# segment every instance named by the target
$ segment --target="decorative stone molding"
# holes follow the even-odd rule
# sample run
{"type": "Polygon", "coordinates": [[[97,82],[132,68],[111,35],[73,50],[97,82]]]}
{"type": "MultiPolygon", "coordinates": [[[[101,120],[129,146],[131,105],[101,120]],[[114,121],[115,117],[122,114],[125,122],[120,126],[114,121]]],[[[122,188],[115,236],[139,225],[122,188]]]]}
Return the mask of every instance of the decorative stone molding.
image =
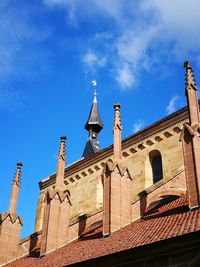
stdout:
{"type": "Polygon", "coordinates": [[[52,189],[53,188],[49,188],[48,190],[47,188],[47,196],[49,200],[51,200],[57,196],[58,197],[59,197],[61,204],[65,199],[66,198],[67,198],[69,203],[70,203],[71,206],[70,195],[70,194],[69,190],[66,190],[64,191],[58,188],[52,189]]]}
{"type": "Polygon", "coordinates": [[[146,139],[141,143],[135,143],[134,146],[128,149],[126,149],[122,150],[122,154],[123,158],[126,158],[131,156],[131,154],[135,154],[142,150],[143,150],[154,145],[155,144],[160,142],[167,138],[167,139],[171,137],[175,134],[179,134],[182,130],[183,126],[183,123],[189,119],[186,119],[168,128],[156,135],[151,136],[150,138],[146,139]]]}
{"type": "Polygon", "coordinates": [[[0,224],[3,223],[6,219],[10,219],[8,220],[13,224],[17,222],[22,225],[21,226],[24,224],[23,223],[21,216],[19,216],[15,214],[8,212],[4,212],[0,214],[0,224]]]}

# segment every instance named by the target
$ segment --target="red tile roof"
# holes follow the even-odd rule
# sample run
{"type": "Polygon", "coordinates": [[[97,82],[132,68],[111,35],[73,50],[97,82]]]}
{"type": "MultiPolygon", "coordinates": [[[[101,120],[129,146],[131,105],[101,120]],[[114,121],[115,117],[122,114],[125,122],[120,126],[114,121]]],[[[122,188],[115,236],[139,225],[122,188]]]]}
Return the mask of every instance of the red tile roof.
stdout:
{"type": "Polygon", "coordinates": [[[189,211],[187,203],[186,197],[182,197],[175,200],[156,209],[156,208],[151,210],[141,219],[132,223],[129,225],[117,231],[110,236],[105,238],[102,237],[102,227],[101,222],[92,225],[82,236],[79,240],[72,242],[40,259],[33,256],[24,257],[5,266],[16,267],[32,267],[30,266],[39,267],[48,267],[46,266],[57,267],[66,266],[75,263],[126,250],[170,238],[186,234],[191,232],[200,230],[200,209],[189,211]]]}

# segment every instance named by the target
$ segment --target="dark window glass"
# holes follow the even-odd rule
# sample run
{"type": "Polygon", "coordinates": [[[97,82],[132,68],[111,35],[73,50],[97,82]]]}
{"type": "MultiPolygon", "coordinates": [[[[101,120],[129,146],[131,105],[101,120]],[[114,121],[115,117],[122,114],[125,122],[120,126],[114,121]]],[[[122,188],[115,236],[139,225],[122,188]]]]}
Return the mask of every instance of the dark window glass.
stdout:
{"type": "Polygon", "coordinates": [[[159,181],[163,178],[162,162],[162,160],[161,155],[154,155],[151,160],[152,169],[153,179],[153,183],[155,183],[159,181]]]}

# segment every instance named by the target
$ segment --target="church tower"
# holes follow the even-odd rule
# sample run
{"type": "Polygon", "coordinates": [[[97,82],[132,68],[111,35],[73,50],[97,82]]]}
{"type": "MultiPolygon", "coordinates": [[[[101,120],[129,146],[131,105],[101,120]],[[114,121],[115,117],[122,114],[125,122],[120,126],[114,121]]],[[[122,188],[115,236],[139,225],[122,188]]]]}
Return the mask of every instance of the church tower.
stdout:
{"type": "MultiPolygon", "coordinates": [[[[96,88],[94,91],[94,97],[91,109],[89,115],[88,119],[85,125],[85,129],[89,132],[89,136],[82,156],[85,158],[87,158],[89,157],[100,150],[99,138],[99,134],[100,132],[103,128],[103,123],[100,114],[98,106],[96,88]]],[[[93,81],[93,85],[96,86],[96,81],[93,81]]]]}

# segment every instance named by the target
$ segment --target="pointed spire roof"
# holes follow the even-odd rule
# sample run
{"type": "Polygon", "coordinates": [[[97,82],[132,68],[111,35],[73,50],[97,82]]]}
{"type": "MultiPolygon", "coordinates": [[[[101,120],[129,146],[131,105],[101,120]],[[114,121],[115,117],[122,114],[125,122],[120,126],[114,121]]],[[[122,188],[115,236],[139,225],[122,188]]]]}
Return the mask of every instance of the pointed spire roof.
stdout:
{"type": "Polygon", "coordinates": [[[188,60],[184,62],[184,68],[186,69],[185,80],[185,90],[191,89],[196,90],[197,90],[197,86],[196,85],[193,71],[189,61],[188,60]]]}
{"type": "Polygon", "coordinates": [[[85,125],[85,129],[88,131],[92,130],[93,131],[97,133],[99,133],[103,128],[103,123],[100,114],[98,106],[97,98],[97,94],[95,89],[94,92],[94,97],[91,109],[89,115],[88,119],[85,125]]]}

